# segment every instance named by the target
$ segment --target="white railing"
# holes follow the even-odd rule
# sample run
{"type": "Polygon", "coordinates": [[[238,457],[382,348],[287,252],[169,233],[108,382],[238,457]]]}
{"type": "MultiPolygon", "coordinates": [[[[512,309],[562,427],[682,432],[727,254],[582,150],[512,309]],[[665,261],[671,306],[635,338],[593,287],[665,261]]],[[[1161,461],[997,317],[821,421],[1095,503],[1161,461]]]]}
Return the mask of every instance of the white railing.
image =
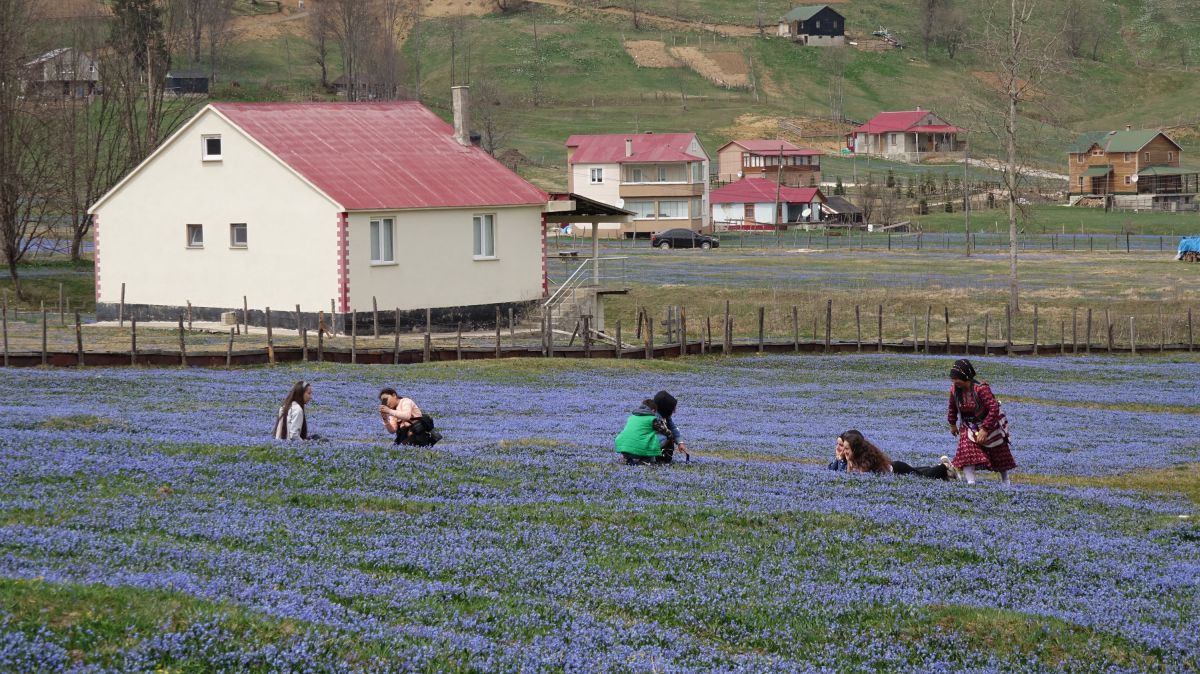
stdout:
{"type": "Polygon", "coordinates": [[[623,283],[625,279],[625,261],[629,256],[608,256],[596,258],[586,258],[551,295],[542,305],[543,311],[553,311],[569,300],[574,304],[577,293],[580,289],[593,289],[607,285],[615,285],[623,283]]]}

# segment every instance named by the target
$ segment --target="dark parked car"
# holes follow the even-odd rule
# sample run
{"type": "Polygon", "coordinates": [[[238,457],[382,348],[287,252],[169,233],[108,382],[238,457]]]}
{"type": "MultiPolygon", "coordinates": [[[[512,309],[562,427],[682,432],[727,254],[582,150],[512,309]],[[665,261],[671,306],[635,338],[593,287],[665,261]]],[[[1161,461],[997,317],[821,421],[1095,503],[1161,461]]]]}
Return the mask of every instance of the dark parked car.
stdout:
{"type": "Polygon", "coordinates": [[[684,228],[675,228],[651,235],[651,246],[663,249],[680,248],[699,248],[706,249],[719,247],[719,240],[715,237],[698,233],[684,228]]]}

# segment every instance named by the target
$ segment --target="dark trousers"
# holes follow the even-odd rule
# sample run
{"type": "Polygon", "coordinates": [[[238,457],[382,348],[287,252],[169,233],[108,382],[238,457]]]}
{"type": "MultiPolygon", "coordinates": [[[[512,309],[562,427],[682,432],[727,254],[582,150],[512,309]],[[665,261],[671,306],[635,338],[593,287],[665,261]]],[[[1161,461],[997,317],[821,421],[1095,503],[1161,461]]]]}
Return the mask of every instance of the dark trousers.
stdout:
{"type": "Polygon", "coordinates": [[[432,446],[440,439],[440,435],[433,428],[432,422],[420,417],[412,422],[409,426],[398,428],[394,443],[398,445],[425,446],[432,446]]]}
{"type": "Polygon", "coordinates": [[[892,461],[893,474],[900,475],[912,474],[921,477],[944,480],[948,480],[948,471],[945,465],[940,463],[934,466],[920,467],[914,467],[902,461],[892,461]]]}

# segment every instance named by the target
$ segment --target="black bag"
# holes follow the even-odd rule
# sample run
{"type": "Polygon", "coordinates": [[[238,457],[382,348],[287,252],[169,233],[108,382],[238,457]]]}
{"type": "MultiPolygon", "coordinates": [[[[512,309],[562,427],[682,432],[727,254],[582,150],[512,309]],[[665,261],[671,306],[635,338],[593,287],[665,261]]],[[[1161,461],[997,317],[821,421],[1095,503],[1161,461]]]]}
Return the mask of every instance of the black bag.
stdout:
{"type": "Polygon", "coordinates": [[[433,417],[427,414],[423,414],[412,422],[408,427],[398,429],[396,437],[395,444],[418,446],[434,446],[443,436],[435,430],[433,417]]]}

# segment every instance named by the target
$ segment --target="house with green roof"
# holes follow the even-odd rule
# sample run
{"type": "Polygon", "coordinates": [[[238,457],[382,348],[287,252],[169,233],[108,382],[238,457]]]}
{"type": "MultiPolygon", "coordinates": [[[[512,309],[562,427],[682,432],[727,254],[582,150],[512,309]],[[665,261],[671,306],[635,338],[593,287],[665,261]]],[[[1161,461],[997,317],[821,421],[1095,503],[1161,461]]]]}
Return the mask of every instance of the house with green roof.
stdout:
{"type": "Polygon", "coordinates": [[[1110,205],[1170,209],[1193,204],[1198,190],[1197,173],[1180,169],[1182,147],[1159,129],[1136,129],[1126,126],[1124,130],[1086,132],[1079,136],[1067,149],[1069,157],[1069,194],[1073,196],[1103,197],[1110,205]]]}
{"type": "Polygon", "coordinates": [[[844,30],[845,26],[844,17],[827,5],[796,6],[779,20],[778,34],[804,45],[819,46],[840,46],[845,44],[844,30]]]}

